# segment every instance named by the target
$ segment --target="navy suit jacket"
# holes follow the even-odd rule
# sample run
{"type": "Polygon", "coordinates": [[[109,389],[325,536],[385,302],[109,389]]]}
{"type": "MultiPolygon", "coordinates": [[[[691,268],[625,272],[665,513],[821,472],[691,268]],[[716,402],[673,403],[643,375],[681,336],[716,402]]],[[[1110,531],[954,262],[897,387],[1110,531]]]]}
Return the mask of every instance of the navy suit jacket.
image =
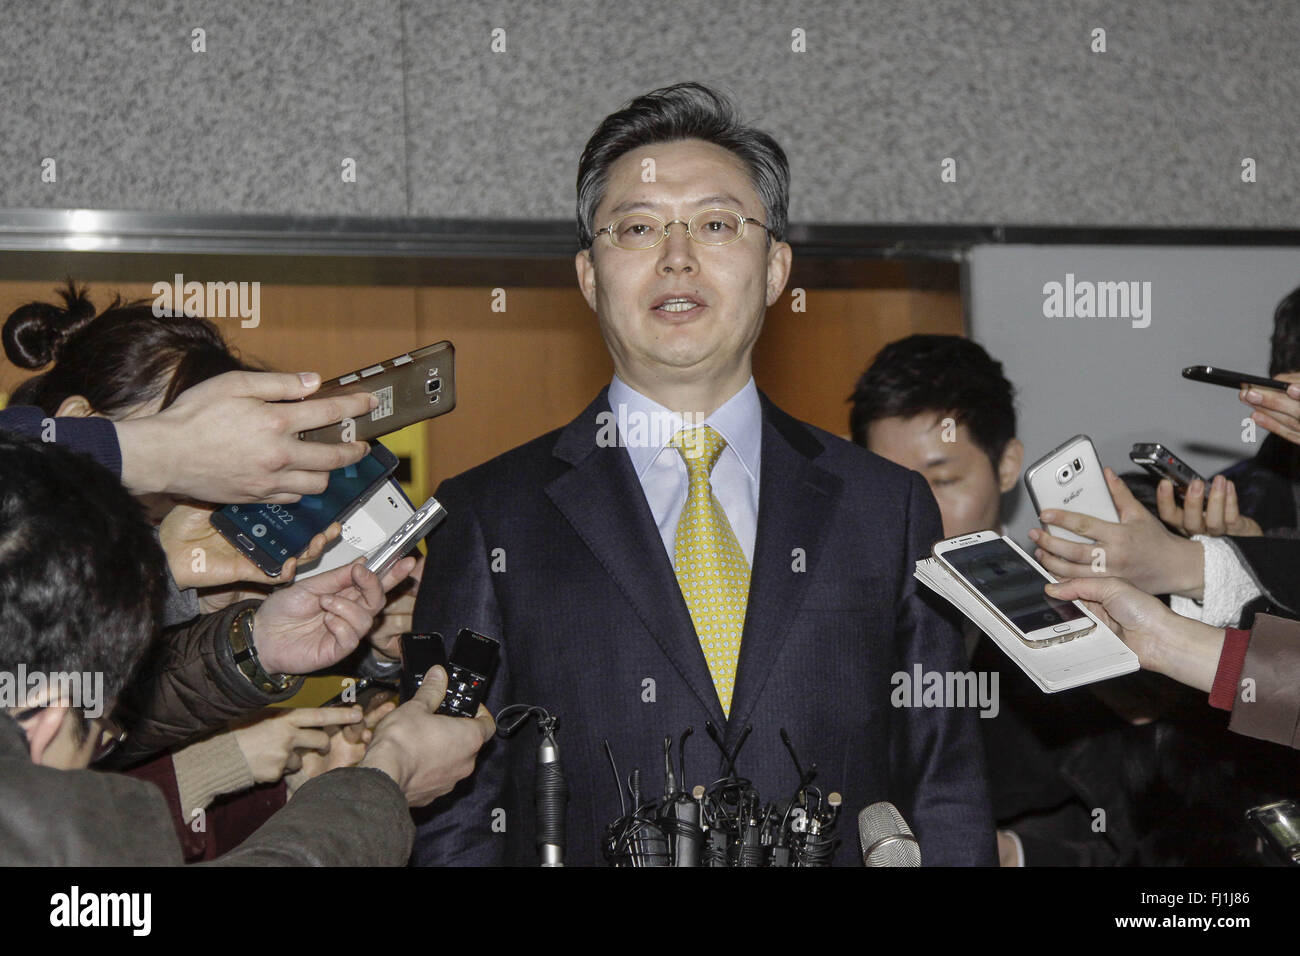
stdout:
{"type": "MultiPolygon", "coordinates": [[[[796,771],[778,733],[787,729],[803,765],[818,764],[817,786],[843,794],[836,865],[860,863],[855,817],[865,805],[893,801],[918,835],[925,864],[995,864],[996,854],[982,748],[972,710],[891,707],[891,674],[963,669],[962,641],[912,578],[914,564],[942,534],[935,499],[921,476],[787,415],[764,397],[759,511],[751,585],[730,720],[725,719],[673,571],[626,449],[598,445],[599,413],[611,411],[604,391],[575,421],[443,483],[435,493],[450,514],[428,540],[429,554],[414,614],[414,629],[451,635],[464,626],[501,639],[502,661],[488,701],[493,714],[509,702],[541,705],[560,718],[558,738],[569,788],[566,863],[600,864],[603,832],[620,814],[619,794],[601,742],[608,738],[623,778],[639,766],[645,793],[663,791],[663,738],[695,728],[686,750],[686,789],[718,779],[720,752],[703,731],[706,720],[724,729],[728,748],[753,724],[736,769],[755,784],[764,801],[788,800],[797,787],[796,771]]],[[[530,725],[508,740],[496,738],[481,750],[476,773],[421,814],[413,860],[418,864],[536,864],[533,790],[537,733],[530,725]]]]}

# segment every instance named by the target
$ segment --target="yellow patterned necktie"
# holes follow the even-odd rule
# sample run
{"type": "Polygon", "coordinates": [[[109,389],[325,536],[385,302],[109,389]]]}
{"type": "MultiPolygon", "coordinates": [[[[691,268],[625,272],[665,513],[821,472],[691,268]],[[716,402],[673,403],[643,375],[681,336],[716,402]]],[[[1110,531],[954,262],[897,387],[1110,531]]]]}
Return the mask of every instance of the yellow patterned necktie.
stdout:
{"type": "Polygon", "coordinates": [[[675,534],[674,570],[704,654],[724,713],[729,715],[741,643],[750,579],[750,566],[725,513],[710,486],[710,473],[727,444],[724,438],[708,425],[697,429],[679,431],[668,443],[681,454],[689,475],[688,493],[675,534]]]}

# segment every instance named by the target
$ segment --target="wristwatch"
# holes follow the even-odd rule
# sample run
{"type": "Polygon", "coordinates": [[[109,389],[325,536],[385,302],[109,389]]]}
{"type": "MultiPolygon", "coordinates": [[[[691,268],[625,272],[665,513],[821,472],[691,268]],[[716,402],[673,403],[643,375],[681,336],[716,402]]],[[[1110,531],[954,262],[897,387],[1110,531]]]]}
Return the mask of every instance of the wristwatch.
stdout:
{"type": "Polygon", "coordinates": [[[278,694],[288,689],[301,678],[297,675],[269,674],[260,663],[253,641],[253,619],[257,607],[249,607],[239,612],[232,622],[229,639],[234,661],[239,670],[253,686],[268,694],[278,694]]]}

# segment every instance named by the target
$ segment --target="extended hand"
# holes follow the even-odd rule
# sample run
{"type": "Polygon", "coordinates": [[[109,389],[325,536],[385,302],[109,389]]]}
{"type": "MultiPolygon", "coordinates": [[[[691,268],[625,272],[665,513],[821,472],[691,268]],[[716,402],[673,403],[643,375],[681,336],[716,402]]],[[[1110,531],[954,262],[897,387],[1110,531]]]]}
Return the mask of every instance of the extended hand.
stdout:
{"type": "Polygon", "coordinates": [[[1240,514],[1235,484],[1220,475],[1213,478],[1207,498],[1205,483],[1199,480],[1192,481],[1185,495],[1183,508],[1177,505],[1171,480],[1162,479],[1157,486],[1157,504],[1161,520],[1188,537],[1197,534],[1216,536],[1226,535],[1255,536],[1262,534],[1261,526],[1251,518],[1240,514]]]}
{"type": "Polygon", "coordinates": [[[303,763],[299,750],[321,752],[330,750],[331,738],[321,727],[361,723],[363,716],[360,707],[328,707],[324,708],[292,708],[276,711],[234,731],[234,736],[256,782],[263,783],[278,781],[285,773],[298,770],[303,763]]]}
{"type": "Polygon", "coordinates": [[[371,627],[375,616],[384,607],[384,592],[409,575],[414,566],[414,559],[407,557],[396,563],[381,581],[359,561],[297,582],[270,595],[258,608],[253,619],[253,642],[263,668],[269,673],[305,674],[333,665],[351,653],[371,627]]]}
{"type": "Polygon", "coordinates": [[[301,495],[324,492],[330,471],[358,462],[369,450],[363,442],[336,444],[300,441],[297,433],[366,414],[376,402],[372,395],[361,394],[298,402],[320,387],[320,377],[315,373],[292,374],[234,371],[211,378],[183,392],[172,405],[157,414],[115,422],[122,458],[122,483],[134,494],[165,492],[201,501],[221,503],[242,503],[260,500],[281,504],[296,502],[301,495]]]}
{"type": "Polygon", "coordinates": [[[1294,444],[1300,444],[1300,383],[1300,373],[1292,372],[1272,376],[1280,380],[1292,383],[1285,393],[1275,389],[1246,386],[1239,391],[1239,400],[1251,406],[1253,410],[1251,417],[1260,427],[1294,444]]]}
{"type": "Polygon", "coordinates": [[[255,564],[221,535],[209,522],[216,507],[189,503],[179,503],[170,510],[159,527],[160,538],[174,580],[180,589],[225,587],[240,582],[268,585],[282,584],[293,580],[298,562],[306,563],[318,557],[328,543],[340,536],[342,526],[336,522],[312,538],[306,551],[299,557],[285,562],[279,577],[272,577],[259,570],[255,564]]]}
{"type": "Polygon", "coordinates": [[[387,602],[366,638],[379,655],[390,660],[400,659],[400,636],[403,632],[410,631],[417,594],[424,567],[425,557],[421,555],[407,579],[395,586],[389,594],[387,602]]]}
{"type": "Polygon", "coordinates": [[[398,784],[411,806],[423,806],[452,790],[455,784],[472,773],[477,752],[495,733],[495,725],[486,708],[480,705],[477,716],[472,719],[435,714],[446,691],[447,677],[443,668],[435,666],[427,672],[423,684],[412,699],[395,710],[378,725],[371,745],[360,765],[383,770],[398,784]]]}
{"type": "Polygon", "coordinates": [[[1080,599],[1137,654],[1141,666],[1208,693],[1212,687],[1225,636],[1224,631],[1174,613],[1159,600],[1120,578],[1067,579],[1044,587],[1047,594],[1062,600],[1080,599]]]}
{"type": "Polygon", "coordinates": [[[1112,470],[1107,467],[1104,471],[1106,481],[1121,520],[1116,523],[1073,512],[1050,509],[1040,514],[1040,520],[1093,539],[1095,544],[1068,541],[1037,529],[1030,530],[1029,535],[1038,546],[1035,557],[1045,568],[1058,577],[1120,576],[1130,580],[1141,589],[1155,594],[1174,593],[1199,599],[1203,592],[1203,550],[1200,544],[1171,533],[1140,503],[1112,470]]]}
{"type": "MultiPolygon", "coordinates": [[[[342,731],[331,736],[328,749],[323,753],[314,749],[300,752],[301,767],[286,775],[287,792],[290,797],[306,781],[334,769],[356,765],[364,756],[376,724],[396,707],[396,703],[390,701],[366,712],[363,721],[343,727],[342,731]]],[[[337,711],[342,708],[329,708],[337,711]]]]}

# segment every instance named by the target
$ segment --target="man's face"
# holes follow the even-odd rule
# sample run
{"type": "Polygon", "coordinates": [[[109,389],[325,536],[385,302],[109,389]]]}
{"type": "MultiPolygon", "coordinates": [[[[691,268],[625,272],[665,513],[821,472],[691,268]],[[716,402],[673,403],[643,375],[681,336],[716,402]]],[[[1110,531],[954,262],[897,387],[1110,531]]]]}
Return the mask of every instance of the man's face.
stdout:
{"type": "MultiPolygon", "coordinates": [[[[688,239],[684,225],[672,225],[668,237],[652,250],[631,250],[614,247],[606,234],[577,256],[578,282],[589,305],[597,312],[600,326],[620,377],[642,390],[710,382],[739,389],[750,375],[750,358],[767,307],[780,296],[788,276],[791,254],[786,243],[768,243],[765,230],[749,223],[741,240],[722,246],[705,246],[688,239]],[[693,305],[662,308],[670,297],[689,297],[693,305]]],[[[641,147],[623,155],[610,167],[606,191],[595,213],[595,230],[630,212],[648,212],[665,221],[686,220],[701,210],[726,207],[763,222],[766,213],[741,161],[725,149],[696,139],[641,147]],[[654,182],[642,182],[643,160],[654,159],[654,182]]]]}
{"type": "Polygon", "coordinates": [[[893,417],[876,420],[868,428],[868,447],[872,452],[921,473],[928,482],[940,508],[945,538],[1000,527],[1001,495],[1013,487],[1018,477],[1024,450],[1018,439],[1010,440],[996,471],[985,452],[973,441],[965,424],[946,430],[943,423],[947,415],[926,412],[907,418],[893,417]],[[945,434],[955,440],[944,441],[945,434]]]}

